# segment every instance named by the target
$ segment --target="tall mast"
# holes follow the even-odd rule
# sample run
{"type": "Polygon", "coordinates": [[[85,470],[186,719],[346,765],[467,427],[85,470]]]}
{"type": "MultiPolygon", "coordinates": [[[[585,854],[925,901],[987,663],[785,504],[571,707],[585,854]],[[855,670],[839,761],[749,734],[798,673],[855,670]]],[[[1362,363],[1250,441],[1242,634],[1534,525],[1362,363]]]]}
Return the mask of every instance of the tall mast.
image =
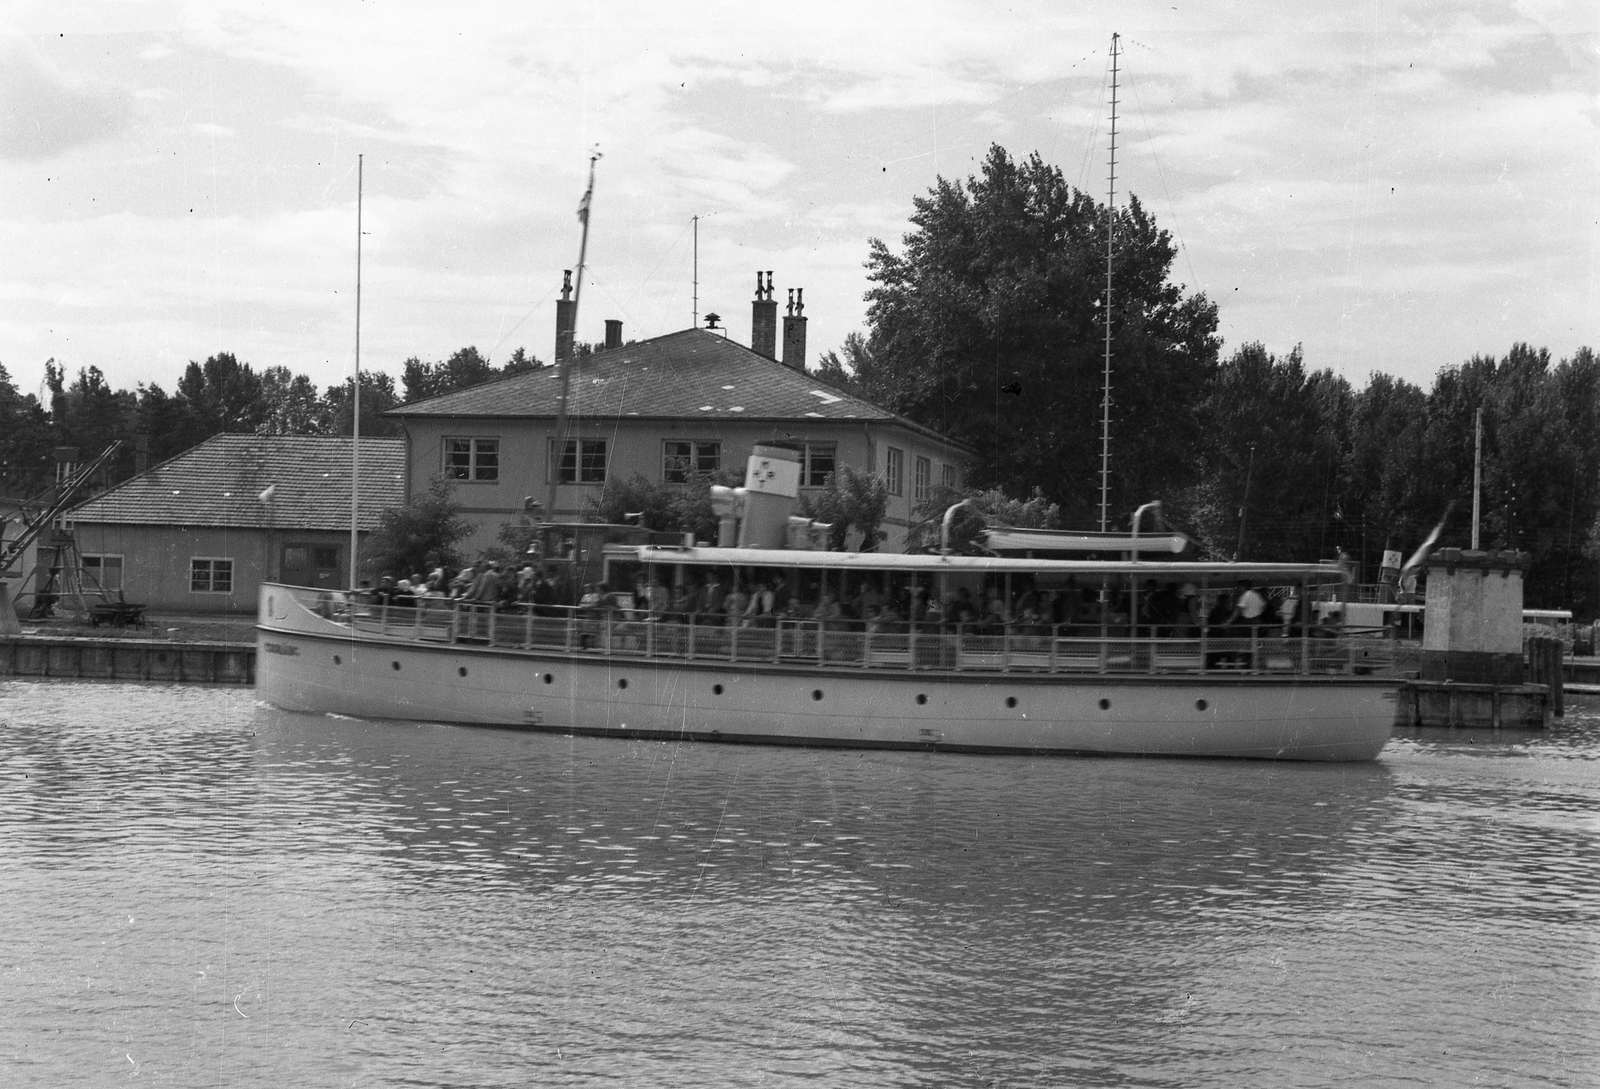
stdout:
{"type": "Polygon", "coordinates": [[[695,215],[692,220],[693,226],[693,276],[692,285],[693,295],[691,328],[698,328],[698,224],[699,216],[695,215]]]}
{"type": "Polygon", "coordinates": [[[1104,356],[1102,418],[1102,442],[1099,528],[1102,533],[1108,530],[1110,435],[1112,310],[1112,282],[1114,226],[1114,202],[1116,171],[1116,145],[1118,50],[1119,34],[1113,33],[1111,49],[1112,70],[1111,93],[1110,154],[1107,211],[1106,285],[1103,313],[1104,333],[1104,356]]]}
{"type": "Polygon", "coordinates": [[[358,155],[358,202],[356,284],[355,357],[352,404],[353,418],[352,454],[351,515],[349,555],[349,590],[354,591],[358,586],[357,575],[360,451],[360,345],[362,210],[364,155],[358,155]]]}
{"type": "MultiPolygon", "coordinates": [[[[566,354],[558,363],[560,370],[560,397],[553,462],[550,466],[550,477],[546,515],[548,520],[555,521],[555,506],[560,478],[560,469],[567,439],[570,387],[570,371],[576,347],[576,327],[585,263],[596,162],[601,156],[597,149],[590,157],[588,185],[579,206],[578,217],[582,225],[580,250],[571,316],[571,328],[566,334],[566,354]]],[[[581,450],[575,458],[575,474],[581,477],[581,450]]]]}

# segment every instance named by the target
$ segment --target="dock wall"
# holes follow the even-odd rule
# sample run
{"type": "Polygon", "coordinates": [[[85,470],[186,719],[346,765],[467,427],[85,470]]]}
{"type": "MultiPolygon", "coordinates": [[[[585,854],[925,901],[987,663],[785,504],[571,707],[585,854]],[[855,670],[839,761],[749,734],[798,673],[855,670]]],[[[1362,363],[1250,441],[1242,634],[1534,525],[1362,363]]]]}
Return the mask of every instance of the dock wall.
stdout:
{"type": "Polygon", "coordinates": [[[224,642],[177,642],[147,639],[101,639],[64,637],[0,636],[0,676],[253,685],[255,678],[255,648],[253,644],[224,642]]]}

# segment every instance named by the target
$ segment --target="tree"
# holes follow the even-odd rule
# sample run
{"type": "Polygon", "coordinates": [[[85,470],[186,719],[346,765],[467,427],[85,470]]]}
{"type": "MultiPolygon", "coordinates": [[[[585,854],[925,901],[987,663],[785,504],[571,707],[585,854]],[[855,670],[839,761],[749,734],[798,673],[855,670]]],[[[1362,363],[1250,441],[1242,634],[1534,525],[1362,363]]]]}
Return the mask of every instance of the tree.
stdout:
{"type": "Polygon", "coordinates": [[[1022,528],[1055,529],[1061,527],[1061,508],[1037,488],[1027,500],[1016,500],[999,489],[956,489],[943,484],[934,486],[928,498],[914,509],[908,530],[905,551],[909,553],[936,551],[943,547],[945,514],[956,504],[965,503],[952,518],[950,545],[952,551],[968,551],[981,531],[991,526],[1022,528]]]}
{"type": "Polygon", "coordinates": [[[1027,494],[1038,486],[1076,522],[1088,521],[1098,505],[1105,258],[1108,225],[1114,223],[1113,362],[1113,502],[1119,510],[1151,498],[1172,498],[1199,477],[1193,451],[1202,437],[1198,411],[1217,366],[1216,307],[1200,294],[1187,295],[1167,278],[1176,249],[1134,198],[1113,213],[1065,184],[1060,171],[1034,155],[1019,163],[994,145],[977,175],[964,183],[941,178],[927,196],[917,198],[902,255],[873,238],[868,259],[870,335],[856,362],[856,386],[867,398],[949,435],[978,452],[968,477],[980,486],[1027,494]]]}
{"type": "MultiPolygon", "coordinates": [[[[383,372],[364,372],[361,376],[361,434],[365,437],[399,436],[404,433],[401,421],[382,415],[399,404],[392,376],[383,372]]],[[[352,388],[354,379],[348,379],[340,385],[327,387],[323,399],[329,428],[334,435],[348,436],[353,435],[352,388]]]]}
{"type": "Polygon", "coordinates": [[[35,395],[19,393],[4,365],[0,365],[0,486],[6,495],[19,498],[37,494],[52,482],[51,448],[54,444],[49,417],[35,395]]]}
{"type": "Polygon", "coordinates": [[[461,558],[456,546],[473,531],[471,525],[460,516],[462,507],[453,497],[450,483],[442,478],[434,478],[425,491],[403,507],[389,509],[380,514],[378,526],[362,544],[361,556],[364,569],[377,574],[388,573],[403,577],[410,573],[428,570],[430,565],[459,566],[461,558]]]}
{"type": "Polygon", "coordinates": [[[286,366],[269,367],[260,374],[265,419],[257,427],[258,433],[277,435],[300,435],[325,434],[328,430],[328,407],[307,375],[294,375],[286,366]]]}
{"type": "Polygon", "coordinates": [[[177,384],[175,396],[188,407],[186,433],[180,449],[186,449],[218,433],[254,433],[266,417],[266,407],[263,402],[261,381],[248,364],[242,363],[231,353],[224,352],[210,357],[202,364],[191,361],[177,384]]]}
{"type": "Polygon", "coordinates": [[[681,484],[653,481],[638,473],[624,480],[609,482],[599,495],[590,497],[587,504],[587,514],[597,522],[620,524],[635,520],[646,529],[664,532],[684,532],[693,534],[695,540],[716,541],[719,522],[710,500],[711,485],[735,486],[743,482],[736,470],[725,469],[707,478],[697,478],[681,484]]]}
{"type": "Polygon", "coordinates": [[[403,363],[402,380],[406,404],[454,392],[484,383],[540,369],[543,364],[520,347],[514,350],[504,367],[496,369],[473,345],[457,350],[445,363],[428,363],[413,355],[403,363]]]}
{"type": "Polygon", "coordinates": [[[828,546],[835,551],[845,550],[851,532],[858,533],[860,542],[857,551],[872,552],[887,534],[880,528],[886,515],[888,502],[888,486],[881,476],[848,466],[842,466],[826,478],[823,488],[813,493],[801,493],[800,504],[802,514],[819,522],[832,524],[828,546]]]}

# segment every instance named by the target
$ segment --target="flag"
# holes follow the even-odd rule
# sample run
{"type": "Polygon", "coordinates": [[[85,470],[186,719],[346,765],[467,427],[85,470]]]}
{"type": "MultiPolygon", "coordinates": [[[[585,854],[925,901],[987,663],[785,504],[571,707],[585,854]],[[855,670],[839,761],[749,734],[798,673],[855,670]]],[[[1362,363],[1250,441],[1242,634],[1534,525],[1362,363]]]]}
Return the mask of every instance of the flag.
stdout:
{"type": "Polygon", "coordinates": [[[1424,564],[1440,536],[1448,518],[1455,504],[1451,502],[1440,521],[1424,541],[1406,562],[1401,570],[1399,578],[1402,585],[1408,576],[1414,576],[1424,564]]]}

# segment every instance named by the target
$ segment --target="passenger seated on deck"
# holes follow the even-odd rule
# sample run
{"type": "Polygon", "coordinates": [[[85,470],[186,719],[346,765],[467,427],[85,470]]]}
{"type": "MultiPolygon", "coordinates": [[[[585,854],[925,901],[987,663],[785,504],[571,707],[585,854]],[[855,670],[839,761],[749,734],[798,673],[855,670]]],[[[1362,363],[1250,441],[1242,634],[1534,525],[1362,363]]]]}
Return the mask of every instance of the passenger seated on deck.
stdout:
{"type": "Polygon", "coordinates": [[[978,613],[969,589],[965,587],[959,587],[956,593],[949,601],[944,611],[948,623],[959,625],[970,624],[978,620],[978,613]]]}

